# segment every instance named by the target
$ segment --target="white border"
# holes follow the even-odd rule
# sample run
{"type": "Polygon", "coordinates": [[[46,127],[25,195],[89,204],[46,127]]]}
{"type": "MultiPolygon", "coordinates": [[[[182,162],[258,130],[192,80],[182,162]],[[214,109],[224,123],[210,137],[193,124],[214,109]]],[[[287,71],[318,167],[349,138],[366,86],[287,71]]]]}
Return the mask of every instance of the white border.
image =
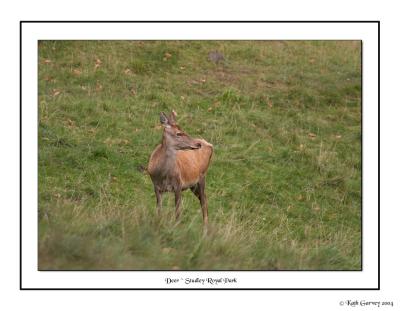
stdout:
{"type": "Polygon", "coordinates": [[[231,23],[190,23],[186,24],[172,23],[50,23],[23,23],[22,28],[22,151],[22,229],[22,288],[254,288],[378,288],[378,238],[377,234],[378,200],[378,121],[377,117],[378,105],[378,25],[374,23],[231,23]],[[148,39],[217,40],[303,40],[308,39],[363,40],[363,189],[363,272],[286,272],[282,271],[250,272],[227,271],[193,272],[52,272],[38,272],[37,267],[37,112],[37,40],[78,39],[84,40],[115,39],[144,40],[148,39]],[[166,285],[165,278],[188,278],[201,278],[199,279],[228,277],[237,279],[238,283],[232,285],[186,284],[182,280],[176,285],[166,285]]]}

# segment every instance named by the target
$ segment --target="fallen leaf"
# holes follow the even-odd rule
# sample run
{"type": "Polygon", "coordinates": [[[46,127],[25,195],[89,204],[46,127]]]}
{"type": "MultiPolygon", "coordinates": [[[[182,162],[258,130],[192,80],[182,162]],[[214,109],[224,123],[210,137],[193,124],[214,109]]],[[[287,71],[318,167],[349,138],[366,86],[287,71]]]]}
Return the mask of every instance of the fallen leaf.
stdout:
{"type": "Polygon", "coordinates": [[[49,82],[53,82],[56,80],[50,76],[46,76],[44,79],[45,81],[49,82]]]}
{"type": "Polygon", "coordinates": [[[111,144],[111,138],[108,138],[104,140],[103,143],[109,145],[111,144]]]}
{"type": "Polygon", "coordinates": [[[101,91],[103,87],[98,81],[97,81],[95,89],[97,91],[101,91]]]}
{"type": "Polygon", "coordinates": [[[128,68],[124,70],[124,73],[127,75],[129,75],[133,72],[128,68]]]}
{"type": "Polygon", "coordinates": [[[342,136],[340,135],[336,135],[335,138],[337,139],[341,139],[342,136]]]}
{"type": "Polygon", "coordinates": [[[95,64],[94,69],[95,69],[99,68],[102,63],[102,62],[98,57],[95,62],[95,64]]]}
{"type": "Polygon", "coordinates": [[[200,79],[201,82],[203,83],[207,82],[206,81],[205,77],[204,79],[200,79]]]}
{"type": "Polygon", "coordinates": [[[164,57],[168,59],[172,57],[172,54],[168,53],[167,51],[164,55],[164,57]]]}
{"type": "Polygon", "coordinates": [[[52,93],[53,97],[59,96],[57,95],[61,94],[61,91],[57,89],[53,89],[53,95],[52,93]]]}
{"type": "Polygon", "coordinates": [[[313,133],[309,133],[308,136],[312,139],[316,138],[317,135],[313,133]]]}
{"type": "Polygon", "coordinates": [[[46,59],[42,62],[45,64],[49,64],[53,62],[49,59],[46,59]]]}
{"type": "Polygon", "coordinates": [[[136,88],[134,83],[128,88],[130,93],[132,96],[136,96],[137,94],[136,88]]]}
{"type": "Polygon", "coordinates": [[[214,108],[210,107],[206,110],[210,112],[211,110],[212,112],[212,109],[214,108]]]}
{"type": "Polygon", "coordinates": [[[81,75],[82,71],[78,69],[74,69],[73,72],[74,74],[78,76],[81,75]]]}
{"type": "Polygon", "coordinates": [[[185,69],[185,66],[180,66],[180,69],[183,70],[185,69]]]}
{"type": "Polygon", "coordinates": [[[171,248],[163,248],[162,251],[162,253],[167,254],[171,252],[171,248]]]}

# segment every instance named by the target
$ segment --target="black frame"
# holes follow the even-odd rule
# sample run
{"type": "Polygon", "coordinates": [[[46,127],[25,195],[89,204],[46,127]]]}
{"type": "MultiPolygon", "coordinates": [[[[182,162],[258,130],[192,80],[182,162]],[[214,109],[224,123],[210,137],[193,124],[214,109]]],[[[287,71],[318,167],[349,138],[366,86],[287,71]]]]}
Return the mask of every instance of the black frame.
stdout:
{"type": "MultiPolygon", "coordinates": [[[[20,133],[19,137],[20,141],[20,175],[20,191],[19,196],[20,202],[19,217],[20,236],[19,243],[19,284],[20,290],[380,290],[380,21],[373,21],[369,20],[359,21],[259,21],[223,21],[219,20],[215,21],[117,21],[98,21],[100,20],[90,21],[86,20],[82,21],[40,21],[28,20],[20,22],[19,32],[20,36],[20,45],[19,49],[20,53],[20,102],[19,109],[20,116],[19,120],[20,124],[20,133]],[[374,288],[30,288],[22,287],[22,25],[32,23],[375,23],[378,27],[378,287],[374,288]]],[[[268,271],[271,272],[332,272],[336,271],[351,272],[363,270],[363,258],[362,254],[363,246],[363,217],[362,198],[361,201],[361,270],[190,270],[174,271],[172,272],[201,271],[235,271],[258,272],[268,271]]],[[[45,272],[74,272],[127,272],[144,271],[148,272],[159,271],[171,271],[169,270],[39,270],[45,272]]],[[[361,131],[363,128],[362,113],[363,91],[363,43],[361,40],[361,131]]],[[[363,148],[361,143],[361,199],[363,191],[362,170],[363,148]]],[[[361,133],[361,142],[362,144],[363,140],[361,133]]]]}

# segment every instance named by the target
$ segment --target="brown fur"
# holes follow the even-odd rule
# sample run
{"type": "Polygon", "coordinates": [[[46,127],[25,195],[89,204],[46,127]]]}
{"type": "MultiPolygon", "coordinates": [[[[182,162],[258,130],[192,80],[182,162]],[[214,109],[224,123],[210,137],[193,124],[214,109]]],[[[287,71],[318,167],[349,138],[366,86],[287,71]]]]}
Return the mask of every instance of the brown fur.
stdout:
{"type": "Polygon", "coordinates": [[[148,167],[148,171],[155,185],[160,187],[161,192],[165,192],[168,191],[173,192],[178,185],[183,191],[193,186],[199,182],[200,177],[205,176],[210,163],[213,151],[213,146],[204,140],[202,139],[195,139],[203,146],[199,149],[189,150],[178,150],[176,153],[176,158],[175,162],[168,162],[167,156],[162,144],[158,145],[151,155],[148,167]],[[173,183],[173,187],[164,190],[162,183],[166,171],[171,172],[174,177],[168,179],[173,183]],[[171,164],[171,167],[166,167],[166,165],[171,164]],[[177,180],[171,180],[175,178],[177,180]]]}

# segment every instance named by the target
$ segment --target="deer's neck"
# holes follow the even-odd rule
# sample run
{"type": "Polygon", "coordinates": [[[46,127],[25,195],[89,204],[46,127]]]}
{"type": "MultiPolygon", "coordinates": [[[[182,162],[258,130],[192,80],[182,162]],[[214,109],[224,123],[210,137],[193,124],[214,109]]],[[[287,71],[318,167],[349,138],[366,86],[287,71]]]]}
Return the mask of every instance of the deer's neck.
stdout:
{"type": "Polygon", "coordinates": [[[163,168],[163,171],[167,173],[174,171],[176,164],[176,156],[177,151],[173,148],[169,147],[165,144],[163,142],[162,147],[162,153],[163,155],[161,161],[160,161],[163,168]]]}

